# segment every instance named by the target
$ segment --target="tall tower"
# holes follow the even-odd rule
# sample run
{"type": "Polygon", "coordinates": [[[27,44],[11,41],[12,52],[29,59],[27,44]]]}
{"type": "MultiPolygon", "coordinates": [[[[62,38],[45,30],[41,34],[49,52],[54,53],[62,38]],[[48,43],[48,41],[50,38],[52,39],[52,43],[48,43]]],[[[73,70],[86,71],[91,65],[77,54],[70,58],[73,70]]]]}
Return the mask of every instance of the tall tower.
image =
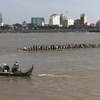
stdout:
{"type": "Polygon", "coordinates": [[[0,26],[3,26],[3,22],[2,13],[0,11],[0,26]]]}
{"type": "Polygon", "coordinates": [[[87,17],[84,13],[80,15],[81,24],[83,24],[84,25],[87,21],[87,17]]]}
{"type": "Polygon", "coordinates": [[[64,14],[60,14],[60,25],[64,24],[63,23],[63,20],[66,20],[67,18],[68,17],[64,14]]]}

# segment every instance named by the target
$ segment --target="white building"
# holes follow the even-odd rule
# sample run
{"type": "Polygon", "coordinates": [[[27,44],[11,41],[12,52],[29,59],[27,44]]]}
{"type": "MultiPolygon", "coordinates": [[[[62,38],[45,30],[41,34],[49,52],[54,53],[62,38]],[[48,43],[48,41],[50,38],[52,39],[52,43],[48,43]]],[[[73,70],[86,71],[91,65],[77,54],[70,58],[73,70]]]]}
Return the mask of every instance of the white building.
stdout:
{"type": "Polygon", "coordinates": [[[74,25],[74,19],[68,19],[68,26],[74,25]]]}
{"type": "Polygon", "coordinates": [[[50,16],[49,21],[49,25],[60,25],[60,16],[58,14],[54,14],[50,16]]]}

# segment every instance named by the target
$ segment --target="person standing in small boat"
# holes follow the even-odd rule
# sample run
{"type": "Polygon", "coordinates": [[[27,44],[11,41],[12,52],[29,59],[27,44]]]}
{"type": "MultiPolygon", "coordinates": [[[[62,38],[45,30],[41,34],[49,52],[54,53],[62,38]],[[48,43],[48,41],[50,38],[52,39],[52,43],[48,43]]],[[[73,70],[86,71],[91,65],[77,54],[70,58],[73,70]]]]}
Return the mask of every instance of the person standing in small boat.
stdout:
{"type": "Polygon", "coordinates": [[[12,68],[12,72],[17,72],[19,67],[19,66],[18,62],[15,62],[12,68]]]}

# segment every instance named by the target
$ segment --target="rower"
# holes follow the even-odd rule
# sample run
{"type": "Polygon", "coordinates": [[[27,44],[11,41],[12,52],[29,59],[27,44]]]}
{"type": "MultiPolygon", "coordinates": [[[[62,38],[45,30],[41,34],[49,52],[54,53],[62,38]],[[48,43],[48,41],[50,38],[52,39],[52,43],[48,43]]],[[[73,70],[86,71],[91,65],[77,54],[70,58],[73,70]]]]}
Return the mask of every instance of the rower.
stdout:
{"type": "Polygon", "coordinates": [[[23,49],[27,49],[25,45],[23,49]]]}

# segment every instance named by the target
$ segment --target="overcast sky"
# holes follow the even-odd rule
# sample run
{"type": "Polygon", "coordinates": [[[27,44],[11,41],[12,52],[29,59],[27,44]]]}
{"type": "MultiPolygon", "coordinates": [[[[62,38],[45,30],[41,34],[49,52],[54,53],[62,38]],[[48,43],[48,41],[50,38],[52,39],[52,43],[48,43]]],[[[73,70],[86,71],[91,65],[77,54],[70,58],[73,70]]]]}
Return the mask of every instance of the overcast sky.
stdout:
{"type": "Polygon", "coordinates": [[[19,23],[21,24],[23,21],[27,21],[25,22],[30,23],[31,21],[31,17],[43,17],[45,18],[45,22],[48,23],[49,21],[49,19],[50,15],[55,14],[60,14],[65,13],[65,15],[67,10],[67,17],[71,19],[75,19],[80,18],[80,14],[85,13],[87,16],[87,21],[91,23],[96,23],[100,18],[100,0],[0,0],[0,13],[1,11],[3,15],[3,19],[4,23],[12,24],[19,23]]]}

